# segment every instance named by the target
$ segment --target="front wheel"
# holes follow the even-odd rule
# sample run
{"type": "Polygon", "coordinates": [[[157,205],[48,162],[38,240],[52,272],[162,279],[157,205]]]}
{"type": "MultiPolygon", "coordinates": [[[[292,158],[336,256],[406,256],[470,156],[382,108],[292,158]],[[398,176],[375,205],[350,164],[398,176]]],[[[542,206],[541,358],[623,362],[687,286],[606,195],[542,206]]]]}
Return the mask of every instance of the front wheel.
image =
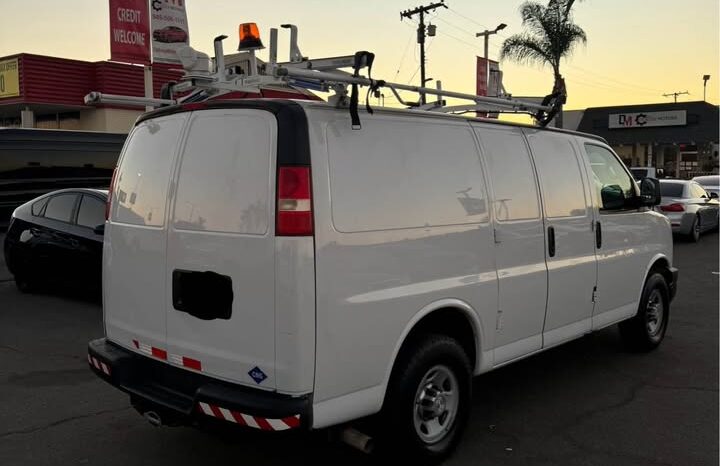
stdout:
{"type": "Polygon", "coordinates": [[[420,464],[435,464],[450,454],[459,441],[469,413],[471,396],[471,368],[469,359],[462,347],[455,339],[442,335],[428,335],[399,357],[392,375],[382,414],[382,449],[402,455],[420,464]]]}
{"type": "Polygon", "coordinates": [[[631,349],[641,351],[649,351],[657,347],[663,339],[667,330],[669,315],[669,289],[664,277],[658,272],[653,272],[646,281],[638,311],[635,317],[619,324],[621,337],[626,345],[631,349]]]}

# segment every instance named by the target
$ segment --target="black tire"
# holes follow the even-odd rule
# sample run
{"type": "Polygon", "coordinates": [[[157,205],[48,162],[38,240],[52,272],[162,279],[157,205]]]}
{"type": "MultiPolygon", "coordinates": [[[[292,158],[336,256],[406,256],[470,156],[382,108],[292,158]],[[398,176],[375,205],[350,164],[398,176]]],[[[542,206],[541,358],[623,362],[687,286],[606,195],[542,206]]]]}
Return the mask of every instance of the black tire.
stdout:
{"type": "Polygon", "coordinates": [[[380,419],[380,452],[412,461],[416,464],[428,465],[438,463],[451,454],[459,441],[466,425],[471,405],[472,373],[469,359],[462,347],[456,340],[444,335],[428,335],[416,340],[405,349],[398,359],[393,370],[380,419]],[[430,387],[433,383],[423,384],[433,371],[449,374],[446,387],[456,384],[457,398],[449,396],[445,398],[444,393],[433,392],[430,387]],[[430,440],[427,431],[420,433],[423,427],[436,422],[441,426],[440,438],[430,440]],[[430,394],[435,394],[436,405],[429,403],[430,394]],[[446,408],[445,414],[432,414],[446,408]],[[419,397],[423,399],[423,403],[415,404],[419,397]],[[422,420],[425,416],[434,418],[428,421],[422,420]],[[416,427],[417,419],[422,425],[416,427]]]}
{"type": "Polygon", "coordinates": [[[670,311],[669,289],[666,280],[659,271],[652,271],[645,284],[638,311],[634,317],[619,324],[620,335],[623,341],[628,348],[635,351],[650,351],[654,349],[662,342],[668,326],[670,311]]]}
{"type": "Polygon", "coordinates": [[[687,236],[688,241],[695,243],[699,241],[700,237],[701,229],[700,217],[696,215],[696,216],[691,227],[691,229],[687,236]]]}
{"type": "Polygon", "coordinates": [[[36,284],[25,276],[20,274],[14,276],[14,280],[17,288],[20,292],[28,294],[35,292],[37,288],[36,284]]]}

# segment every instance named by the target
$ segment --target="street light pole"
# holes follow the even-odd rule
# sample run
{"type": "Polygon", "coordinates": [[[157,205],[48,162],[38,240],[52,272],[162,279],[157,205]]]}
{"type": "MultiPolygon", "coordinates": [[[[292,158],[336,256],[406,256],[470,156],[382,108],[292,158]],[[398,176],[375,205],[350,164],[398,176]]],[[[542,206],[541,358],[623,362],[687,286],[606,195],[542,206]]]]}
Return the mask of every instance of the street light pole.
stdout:
{"type": "Polygon", "coordinates": [[[710,79],[711,75],[704,75],[703,78],[703,87],[704,85],[703,94],[703,101],[706,101],[706,91],[707,81],[710,79]]]}
{"type": "Polygon", "coordinates": [[[489,36],[497,33],[507,27],[506,23],[501,23],[493,30],[486,30],[480,33],[476,33],[476,37],[484,37],[484,56],[486,69],[485,76],[485,84],[486,92],[488,91],[490,70],[489,67],[489,36]]]}

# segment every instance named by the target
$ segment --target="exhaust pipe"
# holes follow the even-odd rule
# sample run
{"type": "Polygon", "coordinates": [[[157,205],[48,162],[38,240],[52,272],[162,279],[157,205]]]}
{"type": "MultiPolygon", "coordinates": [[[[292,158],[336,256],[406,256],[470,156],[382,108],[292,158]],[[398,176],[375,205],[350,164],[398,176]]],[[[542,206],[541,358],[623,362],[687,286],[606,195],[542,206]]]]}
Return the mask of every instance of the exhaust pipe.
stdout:
{"type": "Polygon", "coordinates": [[[160,427],[162,424],[162,420],[160,416],[157,412],[153,411],[147,411],[143,413],[143,417],[152,425],[155,427],[160,427]]]}
{"type": "Polygon", "coordinates": [[[375,444],[372,438],[369,436],[350,427],[349,427],[342,431],[341,440],[345,443],[367,454],[371,454],[374,450],[375,444]]]}

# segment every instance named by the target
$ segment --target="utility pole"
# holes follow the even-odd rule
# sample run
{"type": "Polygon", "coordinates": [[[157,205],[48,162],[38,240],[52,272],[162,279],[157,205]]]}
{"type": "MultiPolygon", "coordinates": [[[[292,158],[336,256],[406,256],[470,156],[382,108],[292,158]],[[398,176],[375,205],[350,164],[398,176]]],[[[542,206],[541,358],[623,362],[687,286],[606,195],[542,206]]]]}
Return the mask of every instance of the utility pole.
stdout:
{"type": "MultiPolygon", "coordinates": [[[[401,22],[403,18],[413,19],[411,18],[418,13],[420,19],[417,31],[417,41],[420,46],[421,58],[420,69],[421,67],[421,87],[424,87],[427,82],[425,72],[425,46],[424,48],[426,32],[424,18],[425,13],[432,11],[440,7],[449,8],[444,4],[444,0],[442,0],[438,3],[434,3],[424,6],[420,6],[412,10],[407,10],[400,12],[401,22]]],[[[425,94],[421,94],[421,100],[422,104],[426,104],[426,98],[425,94]]]]}
{"type": "Polygon", "coordinates": [[[674,98],[674,103],[677,103],[677,99],[679,95],[689,95],[691,94],[687,91],[683,91],[685,92],[675,92],[673,93],[663,94],[664,97],[669,97],[673,96],[674,98]]]}
{"type": "Polygon", "coordinates": [[[711,75],[704,75],[703,78],[703,101],[706,101],[706,90],[707,82],[711,77],[711,75]]]}

